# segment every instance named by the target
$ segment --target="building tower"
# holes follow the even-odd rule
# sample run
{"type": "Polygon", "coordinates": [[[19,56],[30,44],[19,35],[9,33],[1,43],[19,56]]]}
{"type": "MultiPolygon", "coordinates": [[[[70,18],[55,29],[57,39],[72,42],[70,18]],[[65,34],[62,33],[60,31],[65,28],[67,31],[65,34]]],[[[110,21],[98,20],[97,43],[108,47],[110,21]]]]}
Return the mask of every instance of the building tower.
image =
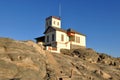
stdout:
{"type": "Polygon", "coordinates": [[[61,28],[61,19],[59,17],[53,16],[51,16],[47,18],[46,19],[45,31],[48,27],[54,27],[61,28]]]}

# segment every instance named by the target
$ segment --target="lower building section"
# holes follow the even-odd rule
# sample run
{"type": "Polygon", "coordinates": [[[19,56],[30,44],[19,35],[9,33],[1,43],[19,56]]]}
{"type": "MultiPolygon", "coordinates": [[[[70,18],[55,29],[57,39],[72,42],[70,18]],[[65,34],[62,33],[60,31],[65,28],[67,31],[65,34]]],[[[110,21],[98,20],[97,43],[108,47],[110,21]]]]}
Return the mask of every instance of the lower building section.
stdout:
{"type": "Polygon", "coordinates": [[[82,47],[85,48],[85,46],[83,46],[71,44],[70,47],[70,49],[77,49],[82,47]]]}
{"type": "Polygon", "coordinates": [[[63,49],[77,49],[83,47],[85,48],[85,46],[81,46],[76,44],[73,42],[59,43],[61,42],[55,42],[55,44],[50,44],[46,45],[45,50],[47,50],[51,52],[60,53],[60,50],[63,49]]]}

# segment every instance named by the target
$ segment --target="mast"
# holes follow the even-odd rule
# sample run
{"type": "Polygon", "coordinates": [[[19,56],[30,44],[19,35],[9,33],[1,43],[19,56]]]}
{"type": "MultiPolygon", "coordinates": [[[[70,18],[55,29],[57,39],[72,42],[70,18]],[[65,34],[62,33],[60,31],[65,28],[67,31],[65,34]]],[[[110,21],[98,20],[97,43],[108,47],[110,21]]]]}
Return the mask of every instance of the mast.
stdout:
{"type": "Polygon", "coordinates": [[[61,18],[61,3],[59,1],[59,18],[61,18]]]}

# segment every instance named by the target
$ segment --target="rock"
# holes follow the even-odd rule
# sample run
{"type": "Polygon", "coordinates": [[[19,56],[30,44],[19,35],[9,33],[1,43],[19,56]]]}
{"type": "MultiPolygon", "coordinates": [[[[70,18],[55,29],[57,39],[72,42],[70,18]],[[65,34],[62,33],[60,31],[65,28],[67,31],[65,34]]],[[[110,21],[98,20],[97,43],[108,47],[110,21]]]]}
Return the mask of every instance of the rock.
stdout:
{"type": "Polygon", "coordinates": [[[0,38],[0,80],[119,80],[120,76],[120,59],[118,58],[113,58],[106,55],[99,56],[102,54],[99,54],[93,50],[89,48],[84,48],[68,50],[64,50],[63,53],[65,54],[60,54],[52,53],[45,51],[42,46],[40,46],[32,41],[18,41],[7,38],[0,38]]]}
{"type": "Polygon", "coordinates": [[[4,53],[6,51],[5,48],[6,47],[0,47],[0,53],[4,53]]]}
{"type": "Polygon", "coordinates": [[[112,77],[108,74],[103,71],[99,70],[95,70],[95,73],[98,74],[105,79],[112,79],[112,77]]]}

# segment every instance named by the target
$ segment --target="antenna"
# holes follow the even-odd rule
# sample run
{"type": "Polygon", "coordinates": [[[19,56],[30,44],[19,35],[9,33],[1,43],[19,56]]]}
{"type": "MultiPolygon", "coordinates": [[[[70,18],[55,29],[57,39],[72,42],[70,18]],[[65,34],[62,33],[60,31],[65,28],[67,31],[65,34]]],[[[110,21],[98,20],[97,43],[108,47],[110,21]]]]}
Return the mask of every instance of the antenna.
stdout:
{"type": "Polygon", "coordinates": [[[61,3],[59,3],[59,16],[61,19],[61,3]]]}

